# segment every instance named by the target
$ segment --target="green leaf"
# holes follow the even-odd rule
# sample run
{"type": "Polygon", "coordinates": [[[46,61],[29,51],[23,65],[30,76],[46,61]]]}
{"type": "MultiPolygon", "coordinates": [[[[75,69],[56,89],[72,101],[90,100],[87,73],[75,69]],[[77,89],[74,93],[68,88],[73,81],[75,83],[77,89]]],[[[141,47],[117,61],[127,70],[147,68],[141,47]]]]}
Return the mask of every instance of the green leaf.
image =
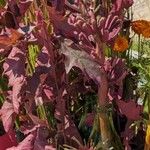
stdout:
{"type": "Polygon", "coordinates": [[[0,0],[0,7],[4,7],[6,3],[5,0],[0,0]]]}

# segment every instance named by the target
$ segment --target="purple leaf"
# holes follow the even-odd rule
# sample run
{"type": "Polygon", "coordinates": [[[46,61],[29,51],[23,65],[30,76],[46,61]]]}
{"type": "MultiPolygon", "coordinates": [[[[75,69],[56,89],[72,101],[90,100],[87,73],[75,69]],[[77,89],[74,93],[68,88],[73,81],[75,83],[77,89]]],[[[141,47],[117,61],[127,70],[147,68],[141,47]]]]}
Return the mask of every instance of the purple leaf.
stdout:
{"type": "Polygon", "coordinates": [[[25,56],[25,52],[23,52],[24,47],[19,47],[21,48],[15,47],[14,47],[6,60],[3,66],[4,70],[4,74],[8,76],[9,84],[9,86],[12,86],[12,100],[15,112],[18,113],[19,109],[19,107],[22,97],[24,88],[26,83],[25,74],[25,60],[26,62],[25,56]]]}
{"type": "Polygon", "coordinates": [[[17,78],[19,78],[24,77],[25,73],[25,54],[22,49],[21,49],[17,47],[13,47],[13,50],[12,48],[11,52],[5,62],[3,66],[4,70],[4,74],[8,76],[9,82],[9,86],[13,86],[17,78]]]}
{"type": "Polygon", "coordinates": [[[69,19],[63,17],[63,15],[61,15],[57,10],[56,12],[55,8],[51,7],[49,9],[50,15],[50,19],[53,25],[55,33],[58,34],[59,34],[71,39],[77,39],[78,37],[79,36],[73,33],[75,32],[72,32],[77,30],[74,26],[69,24],[67,20],[69,19]]]}
{"type": "Polygon", "coordinates": [[[60,50],[66,57],[65,67],[67,74],[73,66],[79,67],[82,71],[87,73],[90,77],[98,82],[99,82],[100,74],[101,74],[100,65],[96,62],[95,61],[92,57],[93,56],[91,56],[83,50],[82,51],[76,48],[76,49],[71,47],[73,46],[71,45],[73,42],[69,40],[66,39],[64,43],[61,44],[61,48],[60,50]]]}
{"type": "Polygon", "coordinates": [[[105,18],[101,23],[103,24],[100,24],[100,28],[102,36],[102,40],[105,42],[107,42],[113,40],[117,35],[121,29],[123,22],[124,21],[120,18],[119,17],[119,16],[113,14],[109,14],[107,18],[105,18]]]}
{"type": "Polygon", "coordinates": [[[40,98],[43,102],[43,99],[47,100],[51,99],[52,94],[52,90],[51,87],[45,84],[45,81],[47,77],[49,72],[50,72],[51,65],[50,64],[50,58],[48,52],[46,48],[43,48],[40,53],[37,59],[37,61],[35,67],[35,72],[32,77],[28,77],[27,80],[27,97],[31,102],[32,103],[33,103],[33,99],[39,100],[38,99],[40,98]]]}
{"type": "Polygon", "coordinates": [[[123,143],[125,147],[126,150],[131,150],[131,146],[129,144],[130,140],[132,139],[135,134],[135,130],[132,128],[131,127],[131,126],[133,122],[132,120],[128,119],[127,124],[126,122],[125,130],[121,133],[121,137],[123,137],[123,143]]]}
{"type": "Polygon", "coordinates": [[[73,138],[77,139],[80,144],[82,144],[82,140],[77,128],[74,123],[72,119],[69,117],[71,116],[65,115],[65,132],[64,130],[65,134],[66,138],[67,136],[68,142],[68,143],[72,143],[73,144],[69,146],[73,146],[78,148],[79,146],[73,138]]]}
{"type": "Polygon", "coordinates": [[[109,89],[108,94],[109,100],[117,99],[121,99],[122,98],[123,88],[123,81],[126,76],[128,73],[126,65],[126,61],[124,59],[118,58],[108,58],[105,62],[105,69],[107,73],[109,84],[109,89]]]}
{"type": "Polygon", "coordinates": [[[34,144],[34,150],[45,150],[45,146],[48,144],[47,139],[47,138],[49,134],[49,133],[48,129],[44,127],[40,127],[39,129],[38,127],[37,134],[34,144]]]}
{"type": "Polygon", "coordinates": [[[127,9],[131,6],[132,6],[133,2],[133,0],[115,0],[115,2],[113,4],[112,8],[111,13],[120,14],[123,12],[124,8],[127,9]]]}

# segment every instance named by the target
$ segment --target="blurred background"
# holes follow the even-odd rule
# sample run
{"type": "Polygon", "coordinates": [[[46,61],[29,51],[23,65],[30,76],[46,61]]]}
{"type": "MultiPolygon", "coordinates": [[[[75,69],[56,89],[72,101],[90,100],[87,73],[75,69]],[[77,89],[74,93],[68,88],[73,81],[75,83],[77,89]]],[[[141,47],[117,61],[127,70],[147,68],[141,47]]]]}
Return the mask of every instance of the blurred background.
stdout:
{"type": "Polygon", "coordinates": [[[143,19],[150,20],[150,0],[134,0],[134,4],[132,8],[133,10],[133,19],[135,20],[139,19],[143,19]]]}

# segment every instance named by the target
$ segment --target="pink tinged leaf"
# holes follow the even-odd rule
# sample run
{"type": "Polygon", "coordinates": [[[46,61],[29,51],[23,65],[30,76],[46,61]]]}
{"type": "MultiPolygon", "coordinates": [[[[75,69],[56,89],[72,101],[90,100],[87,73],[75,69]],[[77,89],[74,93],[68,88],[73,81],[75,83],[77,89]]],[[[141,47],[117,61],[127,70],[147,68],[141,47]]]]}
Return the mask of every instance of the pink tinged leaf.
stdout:
{"type": "Polygon", "coordinates": [[[32,132],[33,134],[33,132],[37,132],[37,133],[34,140],[34,150],[45,150],[45,146],[48,144],[47,140],[48,134],[49,136],[49,132],[48,129],[44,126],[46,125],[42,126],[38,125],[34,126],[30,125],[32,126],[21,127],[21,132],[25,133],[23,134],[28,134],[32,132]]]}
{"type": "Polygon", "coordinates": [[[14,108],[14,110],[16,113],[20,113],[18,112],[19,110],[19,108],[23,94],[22,96],[23,92],[23,90],[26,83],[26,81],[24,77],[19,77],[21,78],[17,78],[15,81],[15,85],[14,85],[12,90],[13,92],[12,96],[12,100],[14,108]]]}
{"type": "Polygon", "coordinates": [[[28,135],[23,141],[18,144],[19,145],[15,147],[14,145],[13,147],[6,149],[9,150],[33,150],[34,146],[34,140],[36,135],[31,133],[31,134],[28,135]]]}
{"type": "Polygon", "coordinates": [[[32,132],[36,131],[37,133],[35,137],[34,144],[34,150],[45,150],[45,146],[48,145],[47,138],[49,136],[49,132],[47,128],[48,127],[37,125],[35,126],[33,126],[29,127],[31,128],[27,127],[23,129],[23,127],[21,127],[21,131],[25,134],[28,134],[32,132]]]}
{"type": "Polygon", "coordinates": [[[123,6],[122,8],[123,2],[123,0],[115,0],[115,2],[113,4],[112,8],[111,13],[121,13],[119,12],[123,11],[123,6]]]}
{"type": "Polygon", "coordinates": [[[45,95],[49,100],[53,100],[53,95],[54,97],[52,90],[54,90],[50,87],[46,85],[43,86],[43,91],[45,95]]]}
{"type": "Polygon", "coordinates": [[[109,100],[117,99],[121,99],[122,98],[123,88],[123,81],[126,76],[128,73],[126,65],[126,61],[124,59],[118,58],[108,58],[105,62],[105,66],[104,66],[107,73],[108,78],[109,82],[109,89],[108,94],[109,100]]]}
{"type": "Polygon", "coordinates": [[[125,77],[127,73],[126,61],[124,59],[118,58],[110,58],[106,60],[105,65],[106,71],[107,71],[109,76],[108,77],[110,81],[115,83],[116,84],[122,81],[125,77]]]}
{"type": "Polygon", "coordinates": [[[2,120],[5,131],[7,132],[13,127],[14,119],[15,115],[14,117],[14,111],[13,104],[7,101],[5,101],[0,111],[0,115],[2,120]]]}
{"type": "Polygon", "coordinates": [[[120,113],[125,115],[128,119],[133,120],[137,120],[141,118],[140,114],[142,113],[143,107],[142,106],[137,104],[133,101],[131,100],[128,102],[126,102],[121,100],[117,100],[116,102],[118,106],[120,113]]]}
{"type": "Polygon", "coordinates": [[[125,9],[127,9],[132,6],[134,2],[132,1],[134,0],[115,0],[114,4],[113,2],[111,13],[117,14],[121,14],[124,10],[125,9]]]}
{"type": "Polygon", "coordinates": [[[71,31],[75,31],[77,30],[75,26],[74,28],[74,26],[69,24],[67,19],[63,17],[65,16],[61,15],[60,14],[58,11],[56,11],[54,7],[50,7],[49,10],[50,15],[50,19],[53,25],[55,33],[58,34],[60,34],[68,38],[75,39],[79,38],[76,36],[78,35],[76,35],[71,31]]]}
{"type": "Polygon", "coordinates": [[[66,57],[65,67],[67,74],[73,66],[79,67],[82,71],[87,73],[91,78],[98,82],[100,81],[100,76],[101,72],[100,69],[100,65],[96,62],[94,60],[90,55],[83,50],[82,51],[76,48],[76,49],[71,47],[73,46],[69,43],[72,43],[72,41],[66,39],[64,43],[61,43],[61,50],[60,48],[61,53],[63,53],[66,57]]]}
{"type": "Polygon", "coordinates": [[[118,16],[113,14],[109,14],[107,18],[106,18],[104,22],[102,20],[102,24],[104,24],[101,29],[102,39],[104,42],[110,41],[111,40],[115,38],[119,32],[122,26],[123,20],[118,17],[118,16]]]}
{"type": "Polygon", "coordinates": [[[11,51],[11,52],[5,62],[3,66],[4,70],[4,74],[8,76],[9,80],[9,86],[13,86],[15,82],[15,79],[20,77],[23,76],[24,76],[25,72],[25,56],[24,52],[20,49],[16,47],[12,47],[14,48],[11,51]]]}
{"type": "Polygon", "coordinates": [[[0,137],[0,148],[1,150],[5,150],[10,147],[15,146],[17,145],[16,136],[15,138],[15,134],[12,130],[7,133],[1,136],[0,137]]]}
{"type": "Polygon", "coordinates": [[[21,101],[22,96],[23,94],[23,90],[26,83],[25,74],[25,60],[26,62],[25,56],[25,52],[23,52],[24,48],[22,46],[22,49],[18,48],[19,47],[14,47],[11,51],[11,52],[5,62],[3,66],[4,70],[4,74],[8,76],[9,84],[9,86],[12,86],[12,100],[15,112],[18,113],[19,109],[19,104],[21,101]]]}
{"type": "Polygon", "coordinates": [[[28,134],[32,133],[37,130],[38,127],[39,129],[40,125],[38,125],[40,124],[36,125],[30,123],[26,123],[28,124],[24,124],[20,126],[20,130],[24,135],[28,135],[28,134]]]}
{"type": "Polygon", "coordinates": [[[56,150],[56,148],[54,148],[54,147],[50,145],[46,145],[45,148],[45,150],[56,150]]]}

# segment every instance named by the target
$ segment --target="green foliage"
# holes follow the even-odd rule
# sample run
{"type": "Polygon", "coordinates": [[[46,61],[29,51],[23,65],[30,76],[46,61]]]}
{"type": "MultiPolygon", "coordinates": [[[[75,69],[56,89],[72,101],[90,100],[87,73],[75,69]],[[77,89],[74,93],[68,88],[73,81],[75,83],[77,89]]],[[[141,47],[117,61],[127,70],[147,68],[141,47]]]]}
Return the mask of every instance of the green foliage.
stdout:
{"type": "Polygon", "coordinates": [[[32,76],[35,71],[35,68],[36,60],[40,51],[39,47],[37,46],[39,45],[29,45],[28,48],[28,58],[27,56],[28,60],[27,69],[27,74],[31,76],[32,76]]]}
{"type": "Polygon", "coordinates": [[[5,0],[0,0],[0,7],[4,7],[6,4],[5,0]]]}

